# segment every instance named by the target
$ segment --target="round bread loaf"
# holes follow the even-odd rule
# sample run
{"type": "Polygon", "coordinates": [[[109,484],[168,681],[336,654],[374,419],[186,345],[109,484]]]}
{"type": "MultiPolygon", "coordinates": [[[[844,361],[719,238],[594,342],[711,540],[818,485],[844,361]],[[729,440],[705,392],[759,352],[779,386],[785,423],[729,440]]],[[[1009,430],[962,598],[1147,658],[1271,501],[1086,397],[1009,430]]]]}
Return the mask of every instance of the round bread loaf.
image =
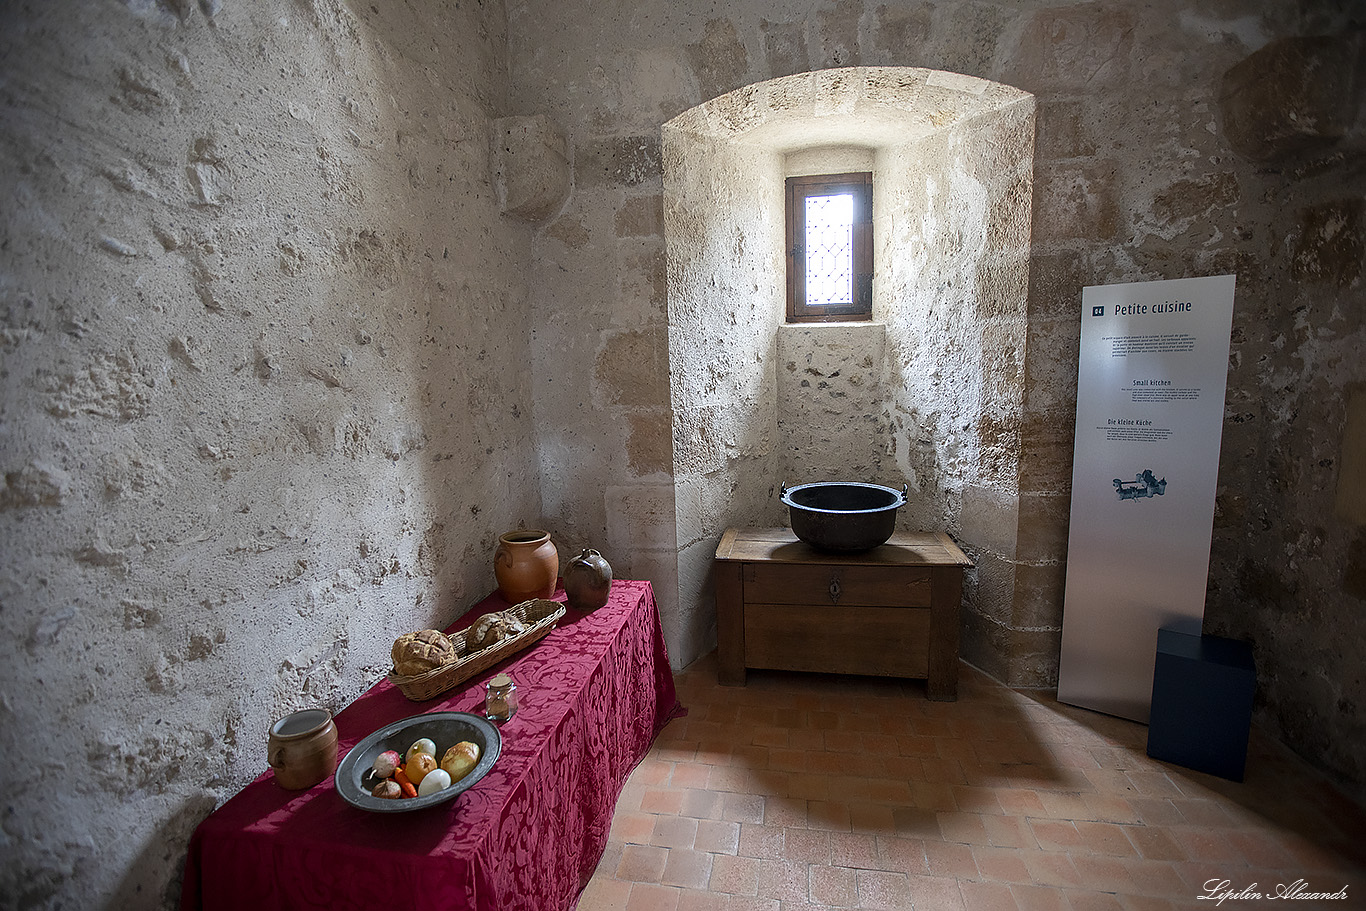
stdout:
{"type": "Polygon", "coordinates": [[[405,634],[396,640],[390,652],[396,673],[403,676],[415,676],[444,665],[457,657],[457,649],[450,639],[438,630],[428,629],[405,634]]]}

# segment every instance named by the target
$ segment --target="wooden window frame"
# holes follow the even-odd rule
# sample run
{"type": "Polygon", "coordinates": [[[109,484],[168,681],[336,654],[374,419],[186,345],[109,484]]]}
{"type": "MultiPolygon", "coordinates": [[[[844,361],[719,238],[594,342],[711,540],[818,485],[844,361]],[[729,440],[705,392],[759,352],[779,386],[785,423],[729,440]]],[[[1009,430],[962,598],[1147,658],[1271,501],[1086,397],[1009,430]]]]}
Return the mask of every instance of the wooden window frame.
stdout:
{"type": "Polygon", "coordinates": [[[850,173],[794,176],[786,179],[785,188],[787,296],[786,318],[788,322],[868,321],[872,319],[872,172],[851,172],[850,173]],[[812,196],[831,195],[848,192],[854,193],[853,269],[854,273],[854,301],[847,305],[807,305],[805,294],[805,200],[812,196]]]}

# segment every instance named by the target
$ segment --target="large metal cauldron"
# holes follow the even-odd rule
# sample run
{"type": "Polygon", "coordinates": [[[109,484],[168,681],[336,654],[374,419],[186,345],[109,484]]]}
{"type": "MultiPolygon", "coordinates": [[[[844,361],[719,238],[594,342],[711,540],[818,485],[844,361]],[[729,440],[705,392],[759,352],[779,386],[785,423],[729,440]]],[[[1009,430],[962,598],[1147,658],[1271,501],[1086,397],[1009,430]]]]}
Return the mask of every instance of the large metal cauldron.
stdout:
{"type": "Polygon", "coordinates": [[[867,550],[885,543],[893,533],[897,509],[906,503],[906,486],[901,491],[874,484],[855,482],[822,482],[800,485],[789,489],[783,484],[780,494],[781,501],[789,507],[791,527],[799,539],[821,550],[849,552],[867,550]]]}

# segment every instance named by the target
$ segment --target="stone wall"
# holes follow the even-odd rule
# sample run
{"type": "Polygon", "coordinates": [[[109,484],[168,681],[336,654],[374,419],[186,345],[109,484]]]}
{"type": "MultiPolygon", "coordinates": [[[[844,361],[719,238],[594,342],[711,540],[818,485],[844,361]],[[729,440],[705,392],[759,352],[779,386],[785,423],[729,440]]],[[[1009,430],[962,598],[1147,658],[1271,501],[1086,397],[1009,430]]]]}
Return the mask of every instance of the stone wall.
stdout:
{"type": "Polygon", "coordinates": [[[781,156],[762,146],[730,143],[703,130],[681,129],[676,121],[665,128],[664,149],[669,186],[665,198],[664,230],[671,246],[668,268],[668,366],[662,378],[672,386],[673,473],[677,490],[676,509],[678,583],[673,618],[666,619],[671,659],[686,664],[715,645],[714,603],[709,597],[711,564],[720,530],[742,516],[755,525],[755,517],[774,513],[779,482],[778,385],[774,328],[783,310],[782,287],[767,280],[781,271],[782,210],[763,201],[782,197],[781,156]]]}
{"type": "MultiPolygon", "coordinates": [[[[1003,86],[982,89],[984,97],[998,96],[999,107],[953,122],[920,142],[906,144],[885,157],[885,171],[898,176],[882,243],[900,249],[888,256],[884,311],[895,350],[888,359],[890,448],[913,491],[903,524],[951,532],[964,546],[976,565],[967,574],[960,644],[960,655],[1003,681],[1038,686],[1031,657],[1049,646],[1020,616],[1018,604],[1029,595],[1016,584],[1021,565],[1018,543],[1022,415],[1025,396],[1026,304],[1035,105],[1032,97],[1013,97],[1003,86]]],[[[945,120],[943,103],[928,106],[945,120]]]]}
{"type": "Polygon", "coordinates": [[[277,716],[309,704],[337,710],[387,672],[389,644],[402,631],[446,623],[492,587],[491,554],[498,532],[541,521],[532,401],[525,285],[529,229],[503,218],[490,176],[490,121],[505,114],[505,20],[500,4],[390,3],[80,2],[5,4],[0,15],[0,384],[0,748],[10,759],[0,831],[0,908],[174,908],[189,832],[216,805],[264,770],[267,728],[277,716]]]}
{"type": "MultiPolygon", "coordinates": [[[[1258,720],[1318,763],[1353,782],[1366,782],[1366,700],[1360,658],[1366,638],[1362,609],[1365,548],[1360,525],[1332,512],[1348,398],[1362,383],[1362,107],[1358,12],[1335,0],[1290,4],[1269,0],[1106,2],[935,0],[820,2],[658,0],[583,9],[561,1],[517,0],[508,7],[513,102],[557,120],[569,136],[576,188],[565,213],[535,239],[534,304],[548,315],[563,303],[611,309],[580,324],[565,375],[582,401],[605,401],[601,353],[617,349],[617,338],[646,338],[654,373],[611,413],[579,421],[581,411],[537,412],[565,444],[550,454],[579,515],[597,515],[605,488],[648,489],[657,505],[674,496],[663,458],[630,465],[617,455],[626,443],[664,457],[652,425],[665,419],[669,391],[659,332],[665,306],[663,233],[637,216],[659,211],[663,185],[660,128],[682,112],[737,89],[785,75],[845,66],[915,66],[983,77],[1030,92],[1037,100],[1027,303],[1020,424],[1014,429],[1019,442],[1018,518],[1013,516],[1015,597],[968,632],[965,649],[1006,648],[996,672],[1012,683],[1049,686],[1055,679],[1066,551],[1081,289],[1087,285],[1233,272],[1240,276],[1206,629],[1253,641],[1261,667],[1258,720]]],[[[696,567],[678,581],[684,602],[707,583],[696,567]]],[[[678,481],[678,502],[697,500],[693,484],[678,481]]],[[[985,523],[994,509],[985,491],[975,507],[985,523]]]]}
{"type": "Polygon", "coordinates": [[[1224,71],[1216,110],[1233,153],[1207,174],[1186,178],[1154,195],[1154,207],[1180,229],[1172,238],[1145,236],[1157,263],[1179,261],[1185,238],[1198,238],[1219,270],[1239,273],[1206,628],[1253,642],[1257,658],[1259,718],[1295,749],[1361,787],[1366,775],[1366,523],[1347,503],[1366,495],[1361,439],[1352,435],[1352,413],[1359,415],[1366,377],[1366,76],[1366,42],[1359,17],[1354,34],[1323,28],[1269,42],[1224,71]]]}

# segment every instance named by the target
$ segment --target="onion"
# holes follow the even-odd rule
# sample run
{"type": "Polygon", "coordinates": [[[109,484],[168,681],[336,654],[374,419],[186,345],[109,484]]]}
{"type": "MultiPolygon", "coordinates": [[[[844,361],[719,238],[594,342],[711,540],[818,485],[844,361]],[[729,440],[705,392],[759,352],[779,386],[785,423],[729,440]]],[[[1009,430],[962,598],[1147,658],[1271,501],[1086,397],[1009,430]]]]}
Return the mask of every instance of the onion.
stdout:
{"type": "Polygon", "coordinates": [[[399,799],[403,796],[401,787],[397,781],[391,778],[387,778],[380,781],[375,787],[372,792],[372,796],[383,799],[399,799]]]}

